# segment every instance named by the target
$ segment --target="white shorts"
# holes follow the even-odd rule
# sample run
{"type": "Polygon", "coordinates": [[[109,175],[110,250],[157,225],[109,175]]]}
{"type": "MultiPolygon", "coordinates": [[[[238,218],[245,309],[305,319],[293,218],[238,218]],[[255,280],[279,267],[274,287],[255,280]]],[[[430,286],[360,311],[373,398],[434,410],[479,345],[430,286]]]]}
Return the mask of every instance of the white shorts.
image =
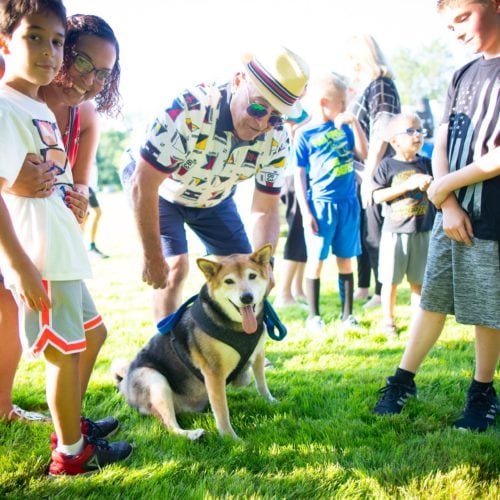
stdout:
{"type": "Polygon", "coordinates": [[[23,348],[30,358],[37,358],[49,344],[63,353],[68,354],[84,351],[86,347],[86,340],[85,333],[102,324],[102,319],[97,310],[84,281],[80,280],[64,281],[44,281],[43,282],[52,304],[51,308],[42,312],[29,309],[24,302],[19,300],[18,294],[13,290],[19,309],[19,320],[20,336],[23,348]]]}

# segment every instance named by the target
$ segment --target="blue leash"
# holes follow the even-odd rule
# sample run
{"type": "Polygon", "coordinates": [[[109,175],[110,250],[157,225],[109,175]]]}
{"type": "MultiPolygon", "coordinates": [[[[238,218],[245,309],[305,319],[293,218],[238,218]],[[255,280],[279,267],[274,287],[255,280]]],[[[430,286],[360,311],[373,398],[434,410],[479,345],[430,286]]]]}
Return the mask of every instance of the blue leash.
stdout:
{"type": "Polygon", "coordinates": [[[167,316],[158,322],[157,325],[158,332],[162,335],[166,335],[170,333],[188,307],[198,298],[198,293],[190,298],[184,303],[180,307],[177,311],[167,316]]]}
{"type": "Polygon", "coordinates": [[[284,339],[287,334],[287,329],[283,323],[282,323],[273,307],[270,302],[266,299],[264,303],[264,321],[267,327],[268,334],[270,338],[276,341],[280,341],[284,339]],[[275,334],[275,326],[278,331],[278,334],[275,334]]]}
{"type": "MultiPolygon", "coordinates": [[[[287,329],[281,321],[272,306],[270,302],[266,299],[264,303],[264,316],[263,320],[266,325],[268,334],[270,338],[276,341],[280,341],[284,339],[287,334],[287,329]],[[279,331],[275,334],[275,327],[279,331]]],[[[158,332],[162,335],[166,335],[170,333],[188,307],[197,299],[198,294],[196,294],[183,303],[177,311],[167,316],[157,323],[158,332]]]]}

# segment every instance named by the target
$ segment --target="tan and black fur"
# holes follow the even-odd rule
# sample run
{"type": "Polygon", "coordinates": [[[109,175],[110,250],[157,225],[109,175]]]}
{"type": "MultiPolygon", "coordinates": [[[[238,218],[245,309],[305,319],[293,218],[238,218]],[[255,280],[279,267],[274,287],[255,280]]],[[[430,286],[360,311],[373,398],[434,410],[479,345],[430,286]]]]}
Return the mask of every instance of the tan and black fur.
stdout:
{"type": "Polygon", "coordinates": [[[242,344],[250,355],[244,366],[240,366],[239,374],[231,381],[235,385],[247,385],[250,381],[249,367],[252,367],[258,392],[269,401],[275,401],[267,386],[264,369],[266,328],[263,322],[263,305],[269,285],[269,263],[273,246],[267,245],[252,254],[235,254],[224,258],[217,262],[203,258],[198,259],[197,263],[207,280],[198,297],[199,303],[188,308],[169,335],[156,334],[138,354],[129,366],[113,367],[119,388],[131,406],[135,407],[143,414],[157,416],[171,432],[196,440],[204,434],[204,429],[185,430],[180,427],[176,418],[176,413],[201,411],[210,403],[219,433],[237,438],[230,422],[226,391],[226,383],[233,377],[242,357],[236,348],[208,333],[208,326],[224,331],[237,345],[242,344]],[[207,320],[202,322],[197,311],[207,320]],[[255,328],[256,333],[248,333],[255,328]]]}

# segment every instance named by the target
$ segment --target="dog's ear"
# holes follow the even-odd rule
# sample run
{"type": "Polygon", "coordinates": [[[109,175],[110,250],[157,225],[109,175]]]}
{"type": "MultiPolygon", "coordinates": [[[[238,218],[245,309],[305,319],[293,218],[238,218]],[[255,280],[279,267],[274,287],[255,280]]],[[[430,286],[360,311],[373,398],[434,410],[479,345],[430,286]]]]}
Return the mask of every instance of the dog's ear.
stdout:
{"type": "Polygon", "coordinates": [[[270,262],[273,250],[273,246],[271,244],[267,244],[251,254],[250,259],[256,263],[260,265],[266,265],[270,262]]]}
{"type": "Polygon", "coordinates": [[[217,274],[221,267],[221,264],[204,258],[198,258],[196,262],[198,266],[208,280],[212,278],[217,274]]]}

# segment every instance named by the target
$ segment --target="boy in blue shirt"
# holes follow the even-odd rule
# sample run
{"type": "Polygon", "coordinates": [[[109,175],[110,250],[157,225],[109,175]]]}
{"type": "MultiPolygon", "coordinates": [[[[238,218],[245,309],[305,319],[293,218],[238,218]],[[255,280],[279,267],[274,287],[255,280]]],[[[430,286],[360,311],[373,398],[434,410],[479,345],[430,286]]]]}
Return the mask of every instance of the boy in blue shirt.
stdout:
{"type": "Polygon", "coordinates": [[[358,324],[352,315],[353,299],[353,278],[352,259],[361,252],[359,236],[360,209],[356,191],[353,151],[359,159],[365,159],[367,154],[367,139],[356,118],[346,111],[346,84],[333,73],[314,81],[310,91],[317,103],[311,124],[304,127],[297,133],[295,149],[296,170],[295,175],[296,196],[302,213],[308,258],[306,266],[305,290],[309,306],[309,315],[306,325],[310,330],[323,331],[324,324],[319,312],[320,276],[323,264],[331,250],[336,257],[339,274],[338,278],[342,312],[340,319],[350,325],[358,324]]]}

